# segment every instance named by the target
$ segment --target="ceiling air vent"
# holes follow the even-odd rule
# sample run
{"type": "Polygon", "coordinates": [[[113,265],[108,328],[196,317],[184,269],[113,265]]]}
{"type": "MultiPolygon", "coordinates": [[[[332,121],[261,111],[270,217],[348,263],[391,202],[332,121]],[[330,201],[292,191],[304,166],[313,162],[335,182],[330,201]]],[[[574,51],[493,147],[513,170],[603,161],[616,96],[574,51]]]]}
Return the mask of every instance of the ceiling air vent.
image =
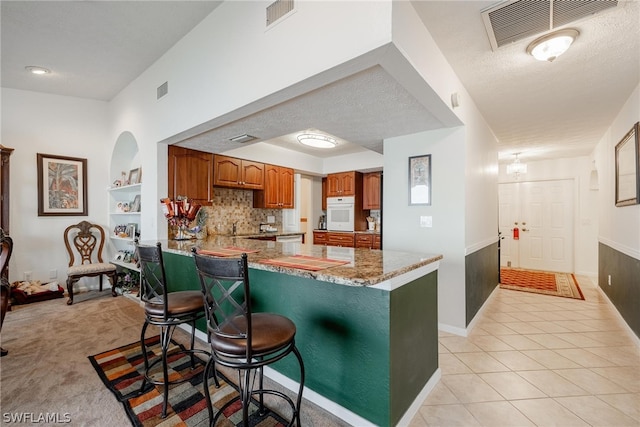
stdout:
{"type": "Polygon", "coordinates": [[[266,8],[266,23],[267,27],[274,23],[281,18],[290,12],[294,9],[294,0],[277,0],[266,8]]]}
{"type": "Polygon", "coordinates": [[[497,5],[485,10],[481,13],[491,45],[493,50],[510,43],[552,30],[612,7],[617,6],[618,0],[511,0],[497,5]]]}

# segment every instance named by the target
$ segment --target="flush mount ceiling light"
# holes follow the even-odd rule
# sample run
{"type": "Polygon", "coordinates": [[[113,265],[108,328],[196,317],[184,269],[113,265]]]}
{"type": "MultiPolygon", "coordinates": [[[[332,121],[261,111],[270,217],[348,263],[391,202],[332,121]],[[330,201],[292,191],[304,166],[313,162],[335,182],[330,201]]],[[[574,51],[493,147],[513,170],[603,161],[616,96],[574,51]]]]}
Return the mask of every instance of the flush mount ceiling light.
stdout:
{"type": "Polygon", "coordinates": [[[531,42],[527,48],[527,52],[536,59],[542,61],[553,61],[567,50],[580,33],[574,29],[563,29],[545,35],[531,42]]]}
{"type": "Polygon", "coordinates": [[[42,75],[51,73],[52,72],[48,69],[43,67],[37,66],[26,66],[25,69],[28,72],[32,74],[38,75],[42,75]]]}
{"type": "Polygon", "coordinates": [[[301,144],[316,148],[334,148],[337,144],[336,140],[332,138],[325,135],[308,133],[304,133],[297,136],[298,140],[301,144]]]}
{"type": "Polygon", "coordinates": [[[518,157],[520,153],[515,153],[515,158],[513,162],[512,163],[507,165],[507,174],[513,174],[515,175],[517,180],[519,178],[521,174],[523,174],[527,172],[527,165],[523,163],[521,163],[518,157]]]}

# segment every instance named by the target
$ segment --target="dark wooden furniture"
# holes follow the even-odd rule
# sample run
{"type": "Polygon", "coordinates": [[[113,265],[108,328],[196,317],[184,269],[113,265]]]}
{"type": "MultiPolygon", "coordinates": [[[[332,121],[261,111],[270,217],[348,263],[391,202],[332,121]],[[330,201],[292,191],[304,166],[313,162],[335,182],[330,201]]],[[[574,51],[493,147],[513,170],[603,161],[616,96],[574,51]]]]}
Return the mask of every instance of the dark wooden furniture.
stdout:
{"type": "Polygon", "coordinates": [[[260,190],[254,191],[253,204],[254,208],[269,208],[292,209],[294,206],[294,170],[290,168],[267,164],[264,167],[265,180],[264,178],[264,190],[260,190]]]}
{"type": "Polygon", "coordinates": [[[363,210],[377,210],[381,209],[381,172],[373,172],[371,173],[367,173],[363,175],[363,210]]]}
{"type": "Polygon", "coordinates": [[[8,234],[10,230],[9,226],[10,212],[10,157],[14,150],[14,149],[5,147],[0,144],[0,227],[8,234]]]}
{"type": "Polygon", "coordinates": [[[203,204],[210,203],[213,199],[213,154],[189,149],[182,147],[171,145],[168,148],[168,197],[174,199],[178,196],[185,196],[195,201],[203,204]]]}
{"type": "MultiPolygon", "coordinates": [[[[145,320],[141,333],[141,346],[144,359],[145,375],[140,389],[141,393],[145,388],[147,382],[156,385],[161,385],[163,389],[163,405],[161,417],[166,418],[170,385],[194,379],[190,376],[172,382],[169,378],[167,359],[167,352],[171,344],[172,335],[176,326],[183,324],[190,324],[192,328],[190,349],[182,351],[191,355],[191,367],[195,368],[194,353],[210,354],[208,352],[194,349],[196,320],[205,317],[202,295],[200,291],[186,291],[168,292],[165,270],[160,242],[153,246],[145,246],[135,243],[139,258],[141,273],[141,299],[144,303],[145,320]],[[145,342],[145,334],[149,324],[157,326],[160,330],[161,356],[150,364],[145,342]],[[162,379],[155,379],[151,376],[150,372],[157,363],[162,363],[162,379]]],[[[220,387],[216,378],[216,385],[220,387]]],[[[172,357],[176,356],[172,352],[172,357]]]]}
{"type": "Polygon", "coordinates": [[[321,184],[321,195],[322,193],[321,208],[324,211],[328,210],[327,209],[327,200],[326,202],[327,194],[327,178],[323,176],[321,184]]]}
{"type": "Polygon", "coordinates": [[[214,157],[214,186],[248,189],[253,190],[264,190],[264,164],[262,163],[215,154],[214,157]]]}
{"type": "Polygon", "coordinates": [[[67,276],[68,305],[73,304],[73,287],[76,282],[84,277],[99,277],[100,292],[102,289],[103,275],[106,275],[111,283],[112,289],[112,296],[117,296],[115,289],[116,279],[116,265],[109,263],[104,263],[102,257],[102,252],[105,241],[105,234],[103,228],[97,224],[93,224],[87,221],[81,221],[80,223],[71,225],[66,228],[63,235],[66,248],[70,258],[67,276]],[[78,257],[78,264],[74,263],[78,257]]]}
{"type": "MultiPolygon", "coordinates": [[[[11,290],[10,284],[8,280],[8,266],[13,248],[13,241],[0,227],[0,332],[6,313],[9,309],[11,290]]],[[[0,357],[6,355],[8,351],[0,347],[0,357]]]]}
{"type": "Polygon", "coordinates": [[[252,396],[257,395],[259,399],[259,414],[265,413],[263,398],[265,394],[276,396],[285,400],[292,408],[292,418],[289,427],[295,422],[300,426],[300,411],[305,375],[303,360],[295,344],[296,326],[289,318],[273,313],[256,313],[252,311],[250,287],[246,253],[239,258],[221,258],[199,255],[194,247],[193,255],[201,286],[207,320],[207,331],[211,349],[211,357],[204,374],[204,388],[209,415],[210,425],[214,426],[219,416],[224,413],[226,408],[240,400],[242,404],[243,426],[249,426],[248,415],[252,396]],[[264,389],[263,380],[263,367],[282,359],[294,352],[300,367],[300,380],[296,403],[281,391],[264,389]],[[209,372],[216,364],[238,370],[239,387],[240,391],[239,395],[218,409],[214,418],[209,392],[208,381],[209,372]],[[255,382],[255,371],[258,375],[257,388],[255,382]]]}

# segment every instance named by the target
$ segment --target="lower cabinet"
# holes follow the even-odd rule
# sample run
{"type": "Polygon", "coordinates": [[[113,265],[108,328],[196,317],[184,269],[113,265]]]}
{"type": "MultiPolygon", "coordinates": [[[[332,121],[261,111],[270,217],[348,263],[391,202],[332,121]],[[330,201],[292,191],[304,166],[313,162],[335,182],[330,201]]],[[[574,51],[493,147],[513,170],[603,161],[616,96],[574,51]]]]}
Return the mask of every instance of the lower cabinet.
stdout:
{"type": "Polygon", "coordinates": [[[327,232],[327,245],[331,246],[354,247],[354,233],[340,232],[327,232]]]}
{"type": "Polygon", "coordinates": [[[328,241],[327,238],[327,234],[329,234],[325,231],[314,231],[313,234],[313,244],[316,245],[326,245],[328,241]]]}
{"type": "Polygon", "coordinates": [[[347,247],[365,248],[376,249],[381,249],[381,235],[373,233],[359,233],[320,231],[317,230],[313,232],[313,244],[318,245],[338,246],[347,247]]]}
{"type": "Polygon", "coordinates": [[[381,238],[380,234],[364,233],[355,233],[355,247],[360,248],[381,249],[381,238]]]}

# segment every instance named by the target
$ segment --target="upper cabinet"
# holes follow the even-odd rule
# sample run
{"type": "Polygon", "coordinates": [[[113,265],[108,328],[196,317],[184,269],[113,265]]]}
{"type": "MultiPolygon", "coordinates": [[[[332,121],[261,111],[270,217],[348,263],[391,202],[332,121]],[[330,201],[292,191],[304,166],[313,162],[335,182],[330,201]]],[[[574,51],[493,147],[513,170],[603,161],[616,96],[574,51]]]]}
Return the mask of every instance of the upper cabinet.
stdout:
{"type": "Polygon", "coordinates": [[[199,151],[177,146],[171,145],[168,148],[168,197],[174,199],[178,196],[184,196],[201,203],[208,203],[212,201],[213,197],[213,154],[199,151]]]}
{"type": "Polygon", "coordinates": [[[330,197],[355,196],[357,191],[358,183],[362,183],[362,174],[355,171],[351,171],[349,172],[345,172],[330,174],[327,177],[327,192],[326,196],[330,197]]]}
{"type": "Polygon", "coordinates": [[[264,191],[255,191],[253,199],[254,207],[259,208],[273,208],[292,209],[294,206],[294,170],[290,168],[266,164],[265,167],[265,176],[264,191]]]}
{"type": "Polygon", "coordinates": [[[217,186],[258,190],[264,190],[264,164],[262,163],[245,160],[221,155],[214,155],[214,178],[213,185],[217,186]]]}
{"type": "Polygon", "coordinates": [[[367,173],[363,175],[363,210],[377,210],[381,209],[381,172],[375,172],[373,173],[367,173]]]}

